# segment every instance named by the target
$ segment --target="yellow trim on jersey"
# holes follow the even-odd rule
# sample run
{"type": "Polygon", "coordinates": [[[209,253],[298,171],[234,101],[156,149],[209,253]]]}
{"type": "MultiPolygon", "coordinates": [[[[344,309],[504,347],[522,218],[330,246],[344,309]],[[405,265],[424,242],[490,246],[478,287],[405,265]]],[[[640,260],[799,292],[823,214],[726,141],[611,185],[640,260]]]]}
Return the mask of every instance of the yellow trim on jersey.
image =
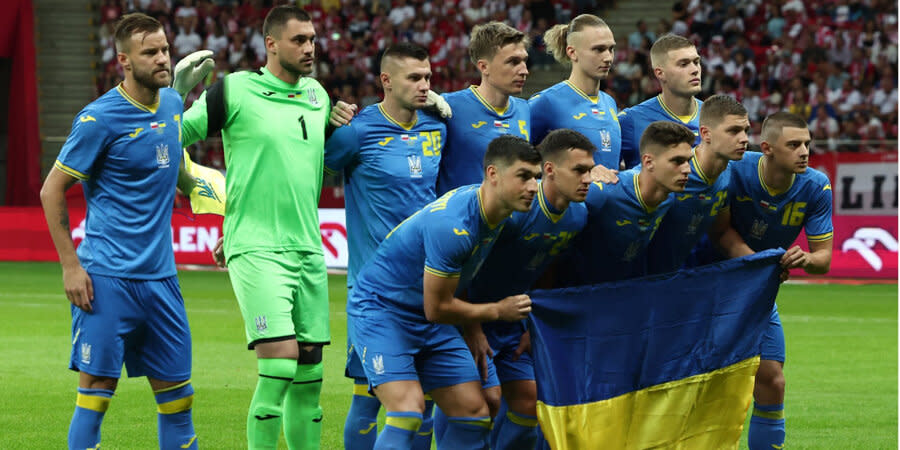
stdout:
{"type": "Polygon", "coordinates": [[[564,83],[569,86],[572,90],[595,105],[598,103],[599,95],[591,96],[587,94],[568,80],[564,81],[564,83]]]}
{"type": "Polygon", "coordinates": [[[88,180],[89,176],[69,167],[64,165],[57,159],[54,164],[55,167],[64,173],[80,180],[88,180]]]}
{"type": "Polygon", "coordinates": [[[130,96],[124,89],[120,83],[116,88],[118,93],[127,101],[139,109],[143,111],[149,112],[155,115],[159,105],[159,100],[155,103],[151,105],[146,105],[139,102],[130,96]]]}
{"type": "Polygon", "coordinates": [[[639,172],[633,175],[633,181],[635,193],[636,197],[640,204],[646,212],[651,213],[657,208],[649,208],[643,200],[639,185],[639,172]]]}
{"type": "Polygon", "coordinates": [[[357,396],[368,397],[373,397],[373,395],[369,392],[369,388],[367,384],[354,384],[353,389],[353,395],[357,396]]]}
{"type": "Polygon", "coordinates": [[[488,227],[492,230],[500,224],[491,224],[488,219],[484,210],[481,188],[480,186],[477,190],[477,198],[479,206],[479,209],[482,220],[486,223],[488,227]]]}
{"type": "Polygon", "coordinates": [[[407,131],[409,131],[416,125],[418,118],[417,114],[414,110],[414,118],[412,122],[406,123],[401,122],[397,120],[390,116],[390,114],[385,111],[382,105],[382,103],[378,103],[378,109],[385,118],[390,122],[402,128],[407,131]]]}
{"type": "Polygon", "coordinates": [[[764,180],[762,162],[763,164],[763,156],[758,161],[758,176],[760,183],[763,188],[770,196],[774,197],[789,191],[793,185],[796,178],[796,174],[792,174],[790,183],[788,187],[782,191],[775,190],[768,187],[764,180]]]}
{"type": "Polygon", "coordinates": [[[712,185],[713,183],[705,174],[702,169],[702,167],[697,157],[696,150],[696,146],[692,151],[692,156],[691,163],[695,171],[702,181],[708,185],[712,185]]]}
{"type": "Polygon", "coordinates": [[[663,101],[661,93],[657,97],[658,102],[664,111],[672,117],[685,124],[689,123],[696,117],[699,112],[700,106],[699,108],[698,100],[694,97],[694,103],[695,107],[693,113],[688,116],[680,116],[676,114],[668,108],[663,101]]]}
{"type": "Polygon", "coordinates": [[[504,108],[500,109],[493,106],[483,98],[477,90],[477,86],[473,85],[469,87],[479,101],[487,108],[491,111],[500,116],[504,115],[508,110],[511,102],[507,99],[507,104],[504,108]]]}
{"type": "Polygon", "coordinates": [[[541,210],[548,219],[550,219],[553,223],[557,223],[565,214],[565,210],[559,214],[555,214],[550,211],[547,205],[545,197],[543,193],[543,184],[539,182],[539,186],[537,194],[539,203],[541,210]]]}
{"type": "Polygon", "coordinates": [[[807,240],[813,242],[818,242],[830,240],[833,238],[833,230],[832,232],[828,232],[823,234],[817,235],[807,235],[807,240]]]}
{"type": "Polygon", "coordinates": [[[425,272],[429,273],[436,276],[443,278],[460,278],[460,272],[452,273],[446,272],[431,268],[432,267],[425,266],[424,268],[425,272]]]}
{"type": "Polygon", "coordinates": [[[107,397],[84,394],[78,393],[76,399],[76,406],[81,408],[99,412],[106,412],[109,406],[111,399],[107,397]]]}

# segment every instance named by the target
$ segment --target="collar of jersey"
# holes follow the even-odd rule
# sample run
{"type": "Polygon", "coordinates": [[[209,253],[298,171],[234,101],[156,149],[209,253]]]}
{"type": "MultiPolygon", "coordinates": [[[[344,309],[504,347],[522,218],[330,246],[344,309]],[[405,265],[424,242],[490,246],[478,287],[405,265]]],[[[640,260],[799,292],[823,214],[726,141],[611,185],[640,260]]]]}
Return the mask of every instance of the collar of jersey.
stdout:
{"type": "Polygon", "coordinates": [[[640,172],[636,172],[633,176],[634,191],[636,198],[641,206],[645,212],[650,213],[654,212],[656,208],[651,208],[647,206],[643,199],[639,184],[639,176],[640,172]]]}
{"type": "Polygon", "coordinates": [[[555,213],[551,210],[552,206],[546,200],[543,190],[543,183],[539,181],[538,191],[537,193],[539,206],[546,217],[554,223],[556,223],[565,215],[566,209],[559,213],[555,213]]]}
{"type": "Polygon", "coordinates": [[[661,93],[656,98],[662,109],[669,115],[673,118],[685,124],[689,123],[695,119],[700,109],[696,98],[693,98],[695,107],[693,113],[689,116],[680,116],[671,111],[663,101],[661,93]]]}
{"type": "Polygon", "coordinates": [[[496,228],[499,224],[491,224],[488,219],[484,210],[483,200],[482,198],[481,185],[476,189],[477,193],[477,197],[479,208],[481,218],[486,225],[492,230],[496,228]]]}
{"type": "Polygon", "coordinates": [[[768,187],[764,180],[762,162],[766,155],[762,155],[759,159],[757,164],[757,168],[758,176],[760,183],[763,188],[770,196],[775,197],[789,191],[793,185],[796,178],[796,174],[792,174],[790,183],[788,187],[782,191],[778,191],[768,187]]]}
{"type": "Polygon", "coordinates": [[[708,185],[712,185],[713,183],[705,174],[700,163],[696,153],[697,147],[692,148],[692,155],[691,164],[695,172],[699,177],[702,181],[708,185]]]}
{"type": "Polygon", "coordinates": [[[305,78],[301,76],[295,84],[290,84],[280,79],[269,71],[265,66],[260,68],[260,71],[267,80],[269,82],[275,85],[274,88],[283,88],[287,90],[299,89],[305,78]]]}
{"type": "Polygon", "coordinates": [[[159,106],[159,101],[158,101],[151,105],[146,105],[139,102],[130,96],[125,90],[121,82],[116,88],[117,92],[127,101],[139,109],[143,111],[148,112],[155,114],[159,106]]]}
{"type": "Polygon", "coordinates": [[[469,88],[474,95],[485,107],[499,116],[502,116],[507,113],[511,104],[511,100],[508,99],[507,106],[501,109],[496,108],[486,101],[477,90],[477,86],[473,85],[469,87],[469,88]]]}
{"type": "Polygon", "coordinates": [[[568,80],[565,80],[564,83],[574,91],[574,92],[583,97],[595,105],[598,103],[599,95],[595,96],[590,96],[583,91],[568,80]]]}
{"type": "Polygon", "coordinates": [[[414,116],[413,121],[406,123],[401,122],[395,119],[383,108],[382,103],[377,104],[378,109],[385,118],[390,122],[402,128],[407,131],[411,130],[415,126],[417,122],[418,117],[416,111],[414,111],[414,116]]]}

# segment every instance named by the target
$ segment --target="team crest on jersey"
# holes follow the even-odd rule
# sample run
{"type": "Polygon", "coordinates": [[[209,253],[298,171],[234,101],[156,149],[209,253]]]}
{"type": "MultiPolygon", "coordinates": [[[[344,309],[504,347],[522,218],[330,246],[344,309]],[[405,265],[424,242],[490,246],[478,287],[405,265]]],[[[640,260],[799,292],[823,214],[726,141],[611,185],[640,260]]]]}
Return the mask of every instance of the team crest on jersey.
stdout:
{"type": "Polygon", "coordinates": [[[319,101],[318,101],[315,89],[310,88],[307,91],[310,104],[317,106],[319,105],[319,101]]]}
{"type": "Polygon", "coordinates": [[[509,125],[508,121],[495,120],[494,123],[494,128],[500,132],[501,134],[505,134],[508,133],[510,125],[509,125]]]}
{"type": "Polygon", "coordinates": [[[169,167],[170,160],[168,146],[165,144],[160,144],[156,146],[156,159],[158,166],[160,169],[169,167]]]}
{"type": "Polygon", "coordinates": [[[421,157],[417,155],[411,155],[407,157],[410,175],[411,178],[422,178],[423,174],[422,164],[421,157]]]}
{"type": "Polygon", "coordinates": [[[601,130],[599,131],[601,138],[601,151],[607,152],[611,151],[611,136],[608,130],[601,130]]]}
{"type": "Polygon", "coordinates": [[[257,316],[255,319],[255,324],[256,328],[259,333],[264,333],[267,329],[267,319],[265,315],[260,315],[262,316],[257,316]]]}
{"type": "Polygon", "coordinates": [[[762,239],[766,232],[769,225],[764,221],[756,219],[753,224],[750,231],[750,235],[754,238],[760,240],[762,239]]]}
{"type": "Polygon", "coordinates": [[[373,369],[376,375],[383,375],[385,371],[383,358],[383,354],[377,353],[373,355],[372,362],[373,369]]]}
{"type": "Polygon", "coordinates": [[[629,262],[635,259],[638,253],[640,246],[639,242],[635,241],[630,244],[626,250],[623,256],[623,261],[629,262]]]}
{"type": "Polygon", "coordinates": [[[703,214],[694,214],[691,219],[691,221],[687,229],[687,234],[695,234],[699,226],[703,219],[703,214]]]}
{"type": "Polygon", "coordinates": [[[81,362],[85,364],[91,364],[91,345],[87,343],[81,343],[81,362]]]}
{"type": "Polygon", "coordinates": [[[150,128],[151,130],[155,130],[158,134],[162,134],[165,130],[166,125],[164,121],[159,121],[161,122],[150,122],[150,128]]]}

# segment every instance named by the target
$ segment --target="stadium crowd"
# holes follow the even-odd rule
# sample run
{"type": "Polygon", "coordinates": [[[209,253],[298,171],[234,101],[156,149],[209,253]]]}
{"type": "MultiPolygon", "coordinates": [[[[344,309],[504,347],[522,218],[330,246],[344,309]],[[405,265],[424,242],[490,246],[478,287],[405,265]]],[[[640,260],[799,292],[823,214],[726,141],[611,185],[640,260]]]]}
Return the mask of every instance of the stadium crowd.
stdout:
{"type": "MultiPolygon", "coordinates": [[[[700,50],[704,67],[702,99],[717,92],[731,95],[747,107],[756,137],[763,117],[783,109],[807,116],[818,151],[897,151],[893,142],[898,136],[897,53],[897,4],[886,0],[859,2],[840,1],[758,0],[717,1],[679,0],[672,7],[671,19],[652,24],[639,21],[625,42],[618,42],[614,68],[603,88],[616,100],[620,109],[639,103],[659,93],[659,85],[649,69],[649,47],[657,37],[669,32],[690,38],[700,50]]],[[[530,35],[533,43],[529,62],[533,71],[556,64],[547,53],[542,34],[555,23],[564,23],[581,12],[597,13],[597,2],[565,0],[457,0],[438,2],[423,0],[300,0],[318,26],[316,75],[332,97],[364,107],[382,100],[378,82],[380,55],[392,42],[413,41],[429,49],[433,71],[432,87],[439,92],[450,92],[478,82],[478,74],[467,55],[468,37],[473,24],[498,19],[530,35]]],[[[116,19],[126,12],[143,11],[161,21],[173,46],[173,64],[185,55],[203,48],[216,53],[216,69],[188,98],[189,105],[206,87],[231,72],[258,68],[266,59],[260,23],[271,6],[290,2],[281,0],[103,0],[99,37],[102,55],[102,73],[98,80],[98,96],[122,80],[121,68],[116,64],[112,32],[116,19]]],[[[215,167],[224,167],[221,146],[201,150],[200,161],[215,167]]]]}

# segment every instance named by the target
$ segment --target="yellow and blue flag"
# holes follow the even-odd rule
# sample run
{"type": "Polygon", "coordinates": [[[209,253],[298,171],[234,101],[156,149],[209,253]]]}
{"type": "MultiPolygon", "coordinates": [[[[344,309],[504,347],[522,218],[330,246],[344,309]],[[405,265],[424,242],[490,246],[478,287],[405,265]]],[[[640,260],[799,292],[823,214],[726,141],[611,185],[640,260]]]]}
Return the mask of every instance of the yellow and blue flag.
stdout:
{"type": "Polygon", "coordinates": [[[589,286],[532,292],[533,309],[528,321],[538,390],[538,416],[544,436],[553,449],[737,448],[747,410],[751,402],[755,374],[759,363],[760,343],[779,288],[779,260],[784,251],[779,249],[675,273],[589,286]]]}

